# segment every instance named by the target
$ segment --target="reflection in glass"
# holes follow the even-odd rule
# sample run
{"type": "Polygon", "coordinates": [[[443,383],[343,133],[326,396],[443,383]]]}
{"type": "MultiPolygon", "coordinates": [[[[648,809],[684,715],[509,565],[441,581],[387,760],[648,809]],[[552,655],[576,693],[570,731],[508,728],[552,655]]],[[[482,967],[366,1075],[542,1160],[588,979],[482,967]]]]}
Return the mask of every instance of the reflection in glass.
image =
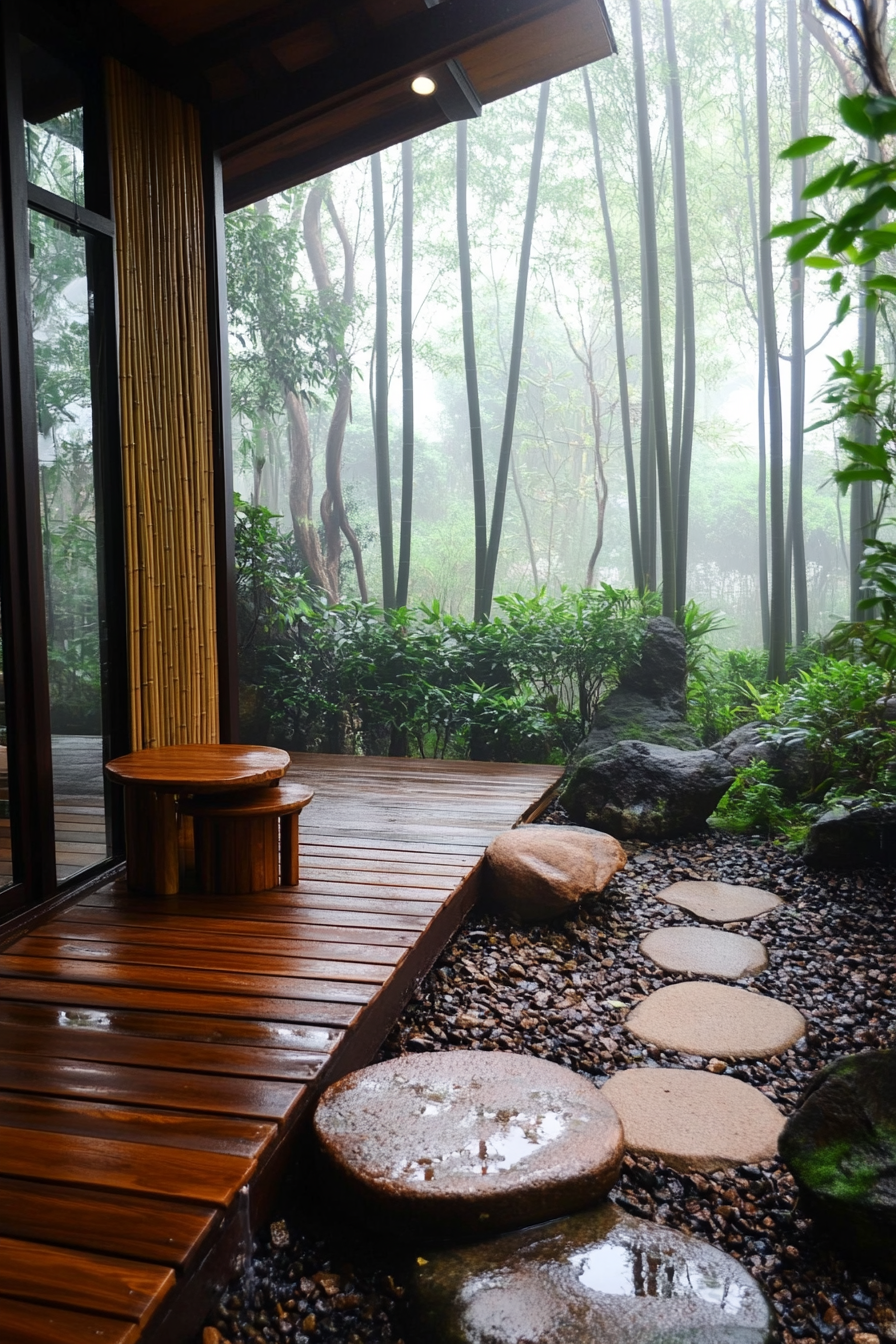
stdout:
{"type": "MultiPolygon", "coordinates": [[[[4,678],[2,672],[2,663],[0,663],[0,890],[10,885],[13,879],[10,824],[9,793],[9,783],[7,763],[7,722],[4,678]]],[[[0,648],[2,648],[2,629],[0,629],[0,648]]]]}
{"type": "Polygon", "coordinates": [[[26,39],[21,38],[25,148],[28,181],[68,200],[84,205],[83,136],[83,96],[80,78],[54,57],[26,39]]]}
{"type": "Polygon", "coordinates": [[[31,270],[42,532],[51,713],[57,872],[60,881],[108,855],[102,779],[102,690],[89,329],[91,301],[88,285],[87,240],[49,218],[31,210],[31,270]]]}

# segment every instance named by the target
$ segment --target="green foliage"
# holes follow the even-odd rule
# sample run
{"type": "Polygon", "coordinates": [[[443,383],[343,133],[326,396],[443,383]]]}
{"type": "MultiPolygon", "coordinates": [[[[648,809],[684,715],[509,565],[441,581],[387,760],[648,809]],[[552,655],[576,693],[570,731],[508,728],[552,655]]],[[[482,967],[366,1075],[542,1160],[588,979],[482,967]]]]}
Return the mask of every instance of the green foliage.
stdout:
{"type": "Polygon", "coordinates": [[[244,736],[301,750],[318,749],[382,754],[392,748],[428,756],[562,761],[587,728],[597,703],[636,655],[656,600],[606,586],[549,597],[542,591],[531,599],[515,595],[499,599],[494,619],[478,623],[445,612],[438,604],[384,612],[374,604],[355,601],[329,608],[304,576],[292,537],[281,532],[273,513],[236,497],[237,600],[244,736]]]}
{"type": "Polygon", "coordinates": [[[735,781],[722,800],[712,819],[722,829],[738,833],[759,833],[768,836],[783,834],[793,841],[803,839],[808,828],[808,822],[802,808],[787,803],[784,792],[777,781],[777,772],[766,762],[758,760],[738,770],[735,781]]]}
{"type": "Polygon", "coordinates": [[[896,790],[896,724],[886,719],[886,698],[892,693],[893,679],[879,667],[848,659],[824,658],[785,685],[772,684],[755,696],[757,715],[767,721],[769,739],[786,745],[799,742],[806,751],[811,765],[810,797],[828,803],[838,796],[862,795],[871,790],[888,794],[896,790]]]}
{"type": "Polygon", "coordinates": [[[342,365],[340,357],[331,362],[329,351],[343,352],[346,317],[339,302],[332,301],[324,308],[300,280],[300,259],[303,249],[301,222],[301,196],[298,191],[286,193],[280,209],[255,206],[226,216],[227,273],[231,339],[236,347],[231,359],[235,411],[244,411],[252,418],[282,411],[285,391],[306,395],[313,390],[332,392],[342,365]]]}
{"type": "Polygon", "coordinates": [[[860,569],[865,595],[858,603],[859,610],[868,613],[862,621],[841,623],[835,627],[827,643],[833,652],[846,653],[854,651],[892,674],[896,673],[896,543],[879,534],[879,528],[894,525],[886,515],[896,487],[896,380],[885,376],[880,365],[869,371],[861,369],[849,351],[839,360],[830,360],[833,367],[824,401],[833,408],[831,422],[847,428],[838,438],[846,463],[832,474],[843,493],[864,480],[879,486],[873,533],[866,541],[860,569]]]}
{"type": "Polygon", "coordinates": [[[812,667],[798,670],[787,683],[736,678],[711,689],[736,721],[761,720],[763,734],[773,747],[775,763],[795,752],[803,764],[804,788],[799,797],[773,765],[759,760],[740,770],[712,820],[724,829],[783,835],[791,841],[802,840],[812,820],[839,798],[860,796],[886,802],[896,798],[896,724],[888,718],[887,698],[893,691],[893,678],[876,664],[817,655],[812,667]]]}

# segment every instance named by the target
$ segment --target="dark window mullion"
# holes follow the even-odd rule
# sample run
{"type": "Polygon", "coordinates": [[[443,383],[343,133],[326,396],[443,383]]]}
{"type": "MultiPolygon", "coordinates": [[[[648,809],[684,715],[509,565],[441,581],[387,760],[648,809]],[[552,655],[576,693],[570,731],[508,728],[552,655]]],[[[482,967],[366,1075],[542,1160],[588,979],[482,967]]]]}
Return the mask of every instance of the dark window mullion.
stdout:
{"type": "Polygon", "coordinates": [[[0,114],[0,405],[0,466],[3,516],[2,611],[9,754],[10,811],[16,879],[23,880],[30,900],[36,900],[56,892],[56,875],[48,673],[43,566],[41,552],[39,479],[32,337],[27,188],[20,73],[18,12],[14,0],[0,0],[0,59],[4,81],[0,114]]]}

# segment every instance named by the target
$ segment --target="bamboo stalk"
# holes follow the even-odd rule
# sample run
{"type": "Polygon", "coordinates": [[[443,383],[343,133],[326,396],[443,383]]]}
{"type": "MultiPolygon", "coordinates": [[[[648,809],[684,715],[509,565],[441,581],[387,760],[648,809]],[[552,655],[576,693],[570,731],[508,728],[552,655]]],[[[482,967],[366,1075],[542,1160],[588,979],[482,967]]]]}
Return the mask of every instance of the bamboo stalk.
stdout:
{"type": "Polygon", "coordinates": [[[107,72],[119,272],[120,376],[132,734],[134,747],[217,740],[219,734],[214,559],[214,535],[209,347],[205,298],[205,265],[199,123],[196,111],[111,60],[107,72]]]}

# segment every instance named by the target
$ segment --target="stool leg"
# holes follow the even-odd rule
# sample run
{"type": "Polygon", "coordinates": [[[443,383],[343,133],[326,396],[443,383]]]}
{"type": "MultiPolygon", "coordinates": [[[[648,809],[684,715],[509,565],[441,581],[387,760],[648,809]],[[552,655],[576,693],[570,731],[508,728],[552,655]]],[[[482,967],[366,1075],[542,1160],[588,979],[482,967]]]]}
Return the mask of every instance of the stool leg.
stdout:
{"type": "Polygon", "coordinates": [[[177,822],[174,794],[129,785],[125,790],[125,814],[127,878],[129,888],[148,894],[167,895],[176,894],[179,889],[179,863],[177,822]]]}
{"type": "Polygon", "coordinates": [[[218,885],[216,866],[217,847],[216,842],[216,826],[210,819],[197,816],[194,820],[194,841],[197,885],[199,890],[204,893],[215,893],[218,885]]]}
{"type": "Polygon", "coordinates": [[[298,849],[299,831],[299,815],[297,811],[280,817],[280,881],[282,885],[299,885],[299,853],[298,849]]]}

